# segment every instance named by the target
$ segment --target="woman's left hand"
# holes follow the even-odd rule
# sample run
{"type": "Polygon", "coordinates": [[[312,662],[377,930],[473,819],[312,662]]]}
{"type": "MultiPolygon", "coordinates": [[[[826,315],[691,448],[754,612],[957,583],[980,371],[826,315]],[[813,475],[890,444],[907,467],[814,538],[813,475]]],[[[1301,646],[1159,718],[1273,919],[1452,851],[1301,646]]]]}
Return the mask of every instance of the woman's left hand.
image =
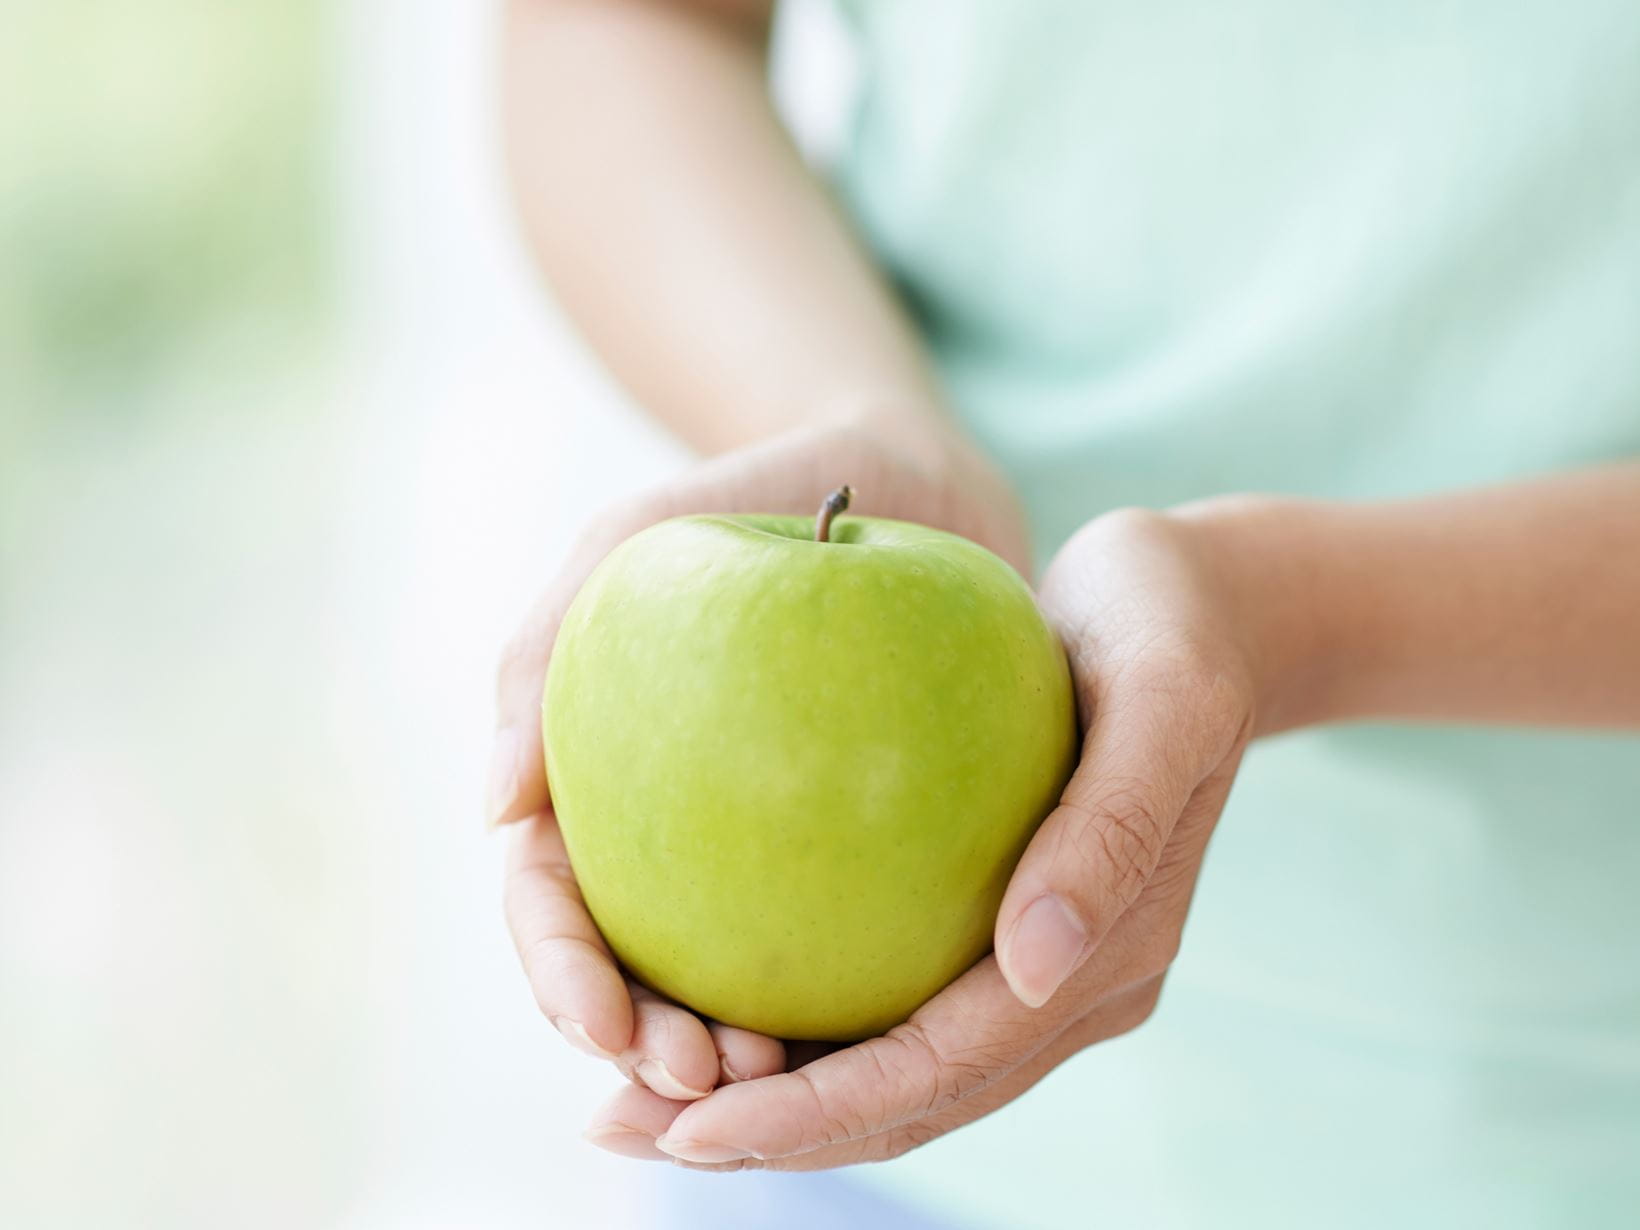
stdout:
{"type": "Polygon", "coordinates": [[[1150,1016],[1176,952],[1204,851],[1260,712],[1303,638],[1273,624],[1272,613],[1296,609],[1280,578],[1260,577],[1256,591],[1211,532],[1212,516],[1123,510],[1094,520],[1068,543],[1049,568],[1040,592],[1041,605],[1067,646],[1085,734],[1080,765],[1013,874],[995,927],[995,955],[987,957],[887,1035],[833,1052],[793,1071],[726,1085],[695,1102],[670,1101],[640,1086],[624,1089],[600,1111],[589,1134],[643,1133],[674,1158],[702,1167],[809,1170],[891,1158],[978,1118],[1024,1092],[1065,1059],[1090,1045],[1130,1031],[1150,1016]]]}

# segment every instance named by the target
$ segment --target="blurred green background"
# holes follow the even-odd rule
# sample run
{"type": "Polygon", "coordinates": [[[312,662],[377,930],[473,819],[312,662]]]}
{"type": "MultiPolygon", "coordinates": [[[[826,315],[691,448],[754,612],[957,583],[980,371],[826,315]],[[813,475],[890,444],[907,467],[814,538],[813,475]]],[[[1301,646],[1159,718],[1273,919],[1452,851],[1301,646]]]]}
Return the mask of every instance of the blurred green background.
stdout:
{"type": "MultiPolygon", "coordinates": [[[[127,4],[9,0],[0,6],[0,1096],[0,1221],[13,1226],[192,1224],[251,1203],[271,1160],[267,1142],[302,1131],[310,1113],[302,1077],[339,1074],[348,1032],[308,1024],[346,973],[323,953],[346,928],[338,905],[315,893],[314,863],[334,862],[338,847],[299,820],[339,782],[320,739],[299,732],[288,748],[307,768],[249,787],[271,731],[303,728],[326,597],[312,502],[275,499],[282,469],[301,463],[322,430],[335,338],[336,272],[326,215],[333,188],[332,78],[323,7],[312,0],[142,0],[127,4]],[[309,917],[289,909],[293,896],[313,902],[309,917]]],[[[258,1200],[273,1216],[299,1216],[339,1190],[349,1159],[322,1138],[279,1159],[296,1170],[285,1202],[258,1200]]]]}
{"type": "Polygon", "coordinates": [[[499,844],[483,832],[479,809],[497,651],[588,513],[681,460],[629,412],[551,313],[517,244],[496,148],[496,5],[433,0],[0,1],[0,1226],[28,1229],[635,1225],[633,1175],[575,1136],[612,1077],[564,1049],[534,1010],[499,919],[499,844]]]}
{"type": "Polygon", "coordinates": [[[0,10],[0,367],[0,405],[6,406],[7,453],[64,415],[131,419],[161,412],[207,366],[221,373],[270,369],[305,359],[322,332],[330,281],[321,216],[329,147],[322,122],[329,82],[321,5],[314,0],[245,0],[228,6],[200,0],[144,0],[118,5],[80,0],[8,0],[0,10]]]}

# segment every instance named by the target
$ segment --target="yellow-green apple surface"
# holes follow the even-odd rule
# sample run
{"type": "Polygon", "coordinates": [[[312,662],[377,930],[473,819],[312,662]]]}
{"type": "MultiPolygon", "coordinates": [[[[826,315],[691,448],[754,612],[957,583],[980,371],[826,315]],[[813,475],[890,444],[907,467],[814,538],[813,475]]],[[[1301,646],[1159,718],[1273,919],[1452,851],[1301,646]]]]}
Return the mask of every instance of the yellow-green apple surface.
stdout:
{"type": "Polygon", "coordinates": [[[1065,657],[1023,580],[999,558],[966,539],[916,524],[851,516],[831,522],[841,491],[816,522],[786,515],[688,516],[657,524],[619,545],[591,575],[566,614],[549,663],[544,700],[545,754],[554,807],[585,902],[617,957],[645,984],[710,1018],[782,1038],[851,1041],[891,1028],[987,952],[1006,881],[1035,829],[1057,800],[1074,764],[1078,727],[1065,657]]]}

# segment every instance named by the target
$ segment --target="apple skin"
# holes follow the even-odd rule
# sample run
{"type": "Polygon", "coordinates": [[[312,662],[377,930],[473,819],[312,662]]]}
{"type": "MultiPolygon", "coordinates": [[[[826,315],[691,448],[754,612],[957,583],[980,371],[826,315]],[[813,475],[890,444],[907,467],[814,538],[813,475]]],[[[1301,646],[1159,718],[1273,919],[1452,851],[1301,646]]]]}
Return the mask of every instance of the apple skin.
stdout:
{"type": "Polygon", "coordinates": [[[987,952],[1004,888],[1032,833],[1056,803],[1075,762],[1079,732],[1065,654],[1019,575],[972,541],[912,523],[846,516],[819,543],[807,518],[745,515],[681,517],[651,527],[621,544],[591,575],[566,613],[549,663],[543,711],[547,768],[557,818],[586,904],[617,957],[642,983],[712,1019],[786,1039],[856,1041],[895,1026],[987,952]]]}

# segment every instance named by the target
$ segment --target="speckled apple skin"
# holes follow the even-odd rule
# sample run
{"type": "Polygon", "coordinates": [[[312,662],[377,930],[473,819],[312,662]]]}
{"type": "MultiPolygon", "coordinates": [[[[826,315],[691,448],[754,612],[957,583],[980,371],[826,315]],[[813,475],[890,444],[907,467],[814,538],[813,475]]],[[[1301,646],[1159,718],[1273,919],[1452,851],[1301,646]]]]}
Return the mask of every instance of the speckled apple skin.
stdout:
{"type": "Polygon", "coordinates": [[[1032,833],[1056,802],[1076,760],[1077,720],[1065,655],[1019,575],[972,541],[908,522],[841,517],[827,543],[814,542],[812,520],[775,516],[689,516],[654,525],[621,545],[592,573],[567,613],[551,656],[544,696],[545,754],[556,814],[588,907],[618,958],[644,984],[708,1017],[786,1039],[853,1041],[896,1025],[987,952],[1003,890],[1032,833]]]}

